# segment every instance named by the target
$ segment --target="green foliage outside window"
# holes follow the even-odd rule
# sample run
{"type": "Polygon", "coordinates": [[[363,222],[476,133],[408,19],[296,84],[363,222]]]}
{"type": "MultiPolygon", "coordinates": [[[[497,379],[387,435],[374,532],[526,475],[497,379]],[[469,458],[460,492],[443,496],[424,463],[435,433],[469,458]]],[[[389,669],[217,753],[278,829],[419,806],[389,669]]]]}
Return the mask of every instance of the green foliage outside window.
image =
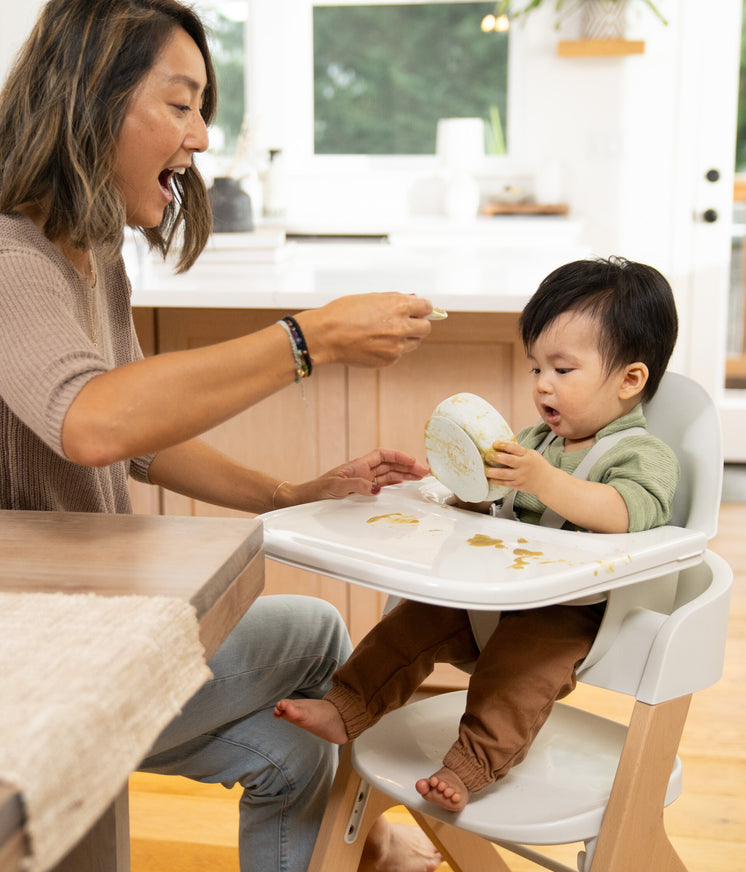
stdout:
{"type": "Polygon", "coordinates": [[[486,123],[488,154],[504,151],[507,111],[508,34],[482,32],[480,24],[484,15],[495,7],[493,2],[391,5],[319,6],[313,10],[314,67],[315,154],[434,154],[437,119],[447,117],[482,117],[486,123]]]}
{"type": "Polygon", "coordinates": [[[203,3],[200,11],[206,23],[212,57],[218,83],[219,98],[214,126],[221,131],[223,140],[221,151],[231,155],[236,147],[244,116],[244,26],[243,21],[231,19],[221,11],[218,3],[211,4],[203,3]]]}
{"type": "Polygon", "coordinates": [[[736,154],[736,172],[742,173],[746,171],[746,0],[744,0],[744,8],[742,20],[740,73],[739,86],[737,131],[736,154]]]}

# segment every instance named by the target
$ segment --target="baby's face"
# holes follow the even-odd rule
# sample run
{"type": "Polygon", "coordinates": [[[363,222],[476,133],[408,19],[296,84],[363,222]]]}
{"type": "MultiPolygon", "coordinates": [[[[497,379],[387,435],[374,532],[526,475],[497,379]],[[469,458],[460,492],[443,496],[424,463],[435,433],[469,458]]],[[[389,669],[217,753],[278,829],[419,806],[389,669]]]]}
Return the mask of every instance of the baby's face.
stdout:
{"type": "Polygon", "coordinates": [[[530,350],[529,361],[533,377],[533,398],[540,415],[554,433],[565,438],[566,447],[582,447],[583,442],[592,439],[596,432],[629,410],[629,404],[622,400],[620,393],[624,370],[607,374],[599,349],[599,326],[596,319],[584,313],[566,312],[556,318],[539,336],[530,350]]]}

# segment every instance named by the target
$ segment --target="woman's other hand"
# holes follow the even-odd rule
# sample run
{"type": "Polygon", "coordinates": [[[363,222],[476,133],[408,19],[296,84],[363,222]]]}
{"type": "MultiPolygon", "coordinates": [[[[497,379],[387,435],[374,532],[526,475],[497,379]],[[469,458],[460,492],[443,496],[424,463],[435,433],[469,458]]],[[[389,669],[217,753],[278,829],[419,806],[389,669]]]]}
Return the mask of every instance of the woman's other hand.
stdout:
{"type": "Polygon", "coordinates": [[[429,474],[429,470],[415,459],[400,451],[389,449],[376,449],[363,456],[347,462],[310,481],[301,484],[283,483],[275,495],[274,505],[278,508],[325,499],[340,499],[352,494],[375,495],[379,493],[382,487],[407,481],[417,481],[429,474]]]}
{"type": "Polygon", "coordinates": [[[378,367],[392,365],[404,354],[415,350],[431,330],[431,322],[424,319],[432,310],[432,304],[425,298],[393,292],[348,296],[337,299],[320,308],[301,312],[296,317],[303,331],[312,361],[317,364],[335,362],[364,367],[378,367]]]}

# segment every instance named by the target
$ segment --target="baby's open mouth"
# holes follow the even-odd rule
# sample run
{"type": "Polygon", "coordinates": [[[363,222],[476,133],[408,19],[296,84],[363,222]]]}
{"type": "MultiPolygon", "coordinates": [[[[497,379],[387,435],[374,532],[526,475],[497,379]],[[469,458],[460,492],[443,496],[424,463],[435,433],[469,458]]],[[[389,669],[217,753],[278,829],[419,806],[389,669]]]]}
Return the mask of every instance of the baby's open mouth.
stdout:
{"type": "Polygon", "coordinates": [[[542,406],[544,420],[549,424],[555,423],[559,420],[560,416],[559,412],[555,408],[545,405],[542,406]]]}

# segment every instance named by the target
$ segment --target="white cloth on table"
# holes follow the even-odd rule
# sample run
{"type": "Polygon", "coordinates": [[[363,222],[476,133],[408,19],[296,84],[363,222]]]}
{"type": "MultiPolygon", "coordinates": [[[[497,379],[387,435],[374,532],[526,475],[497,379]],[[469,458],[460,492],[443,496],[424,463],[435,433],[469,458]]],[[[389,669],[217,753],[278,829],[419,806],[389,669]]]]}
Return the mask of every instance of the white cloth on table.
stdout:
{"type": "Polygon", "coordinates": [[[58,863],[112,803],[161,731],[210,675],[199,638],[198,622],[192,605],[177,599],[141,596],[108,597],[86,594],[0,593],[0,780],[12,786],[22,797],[31,852],[25,867],[31,872],[42,872],[58,863]]]}

